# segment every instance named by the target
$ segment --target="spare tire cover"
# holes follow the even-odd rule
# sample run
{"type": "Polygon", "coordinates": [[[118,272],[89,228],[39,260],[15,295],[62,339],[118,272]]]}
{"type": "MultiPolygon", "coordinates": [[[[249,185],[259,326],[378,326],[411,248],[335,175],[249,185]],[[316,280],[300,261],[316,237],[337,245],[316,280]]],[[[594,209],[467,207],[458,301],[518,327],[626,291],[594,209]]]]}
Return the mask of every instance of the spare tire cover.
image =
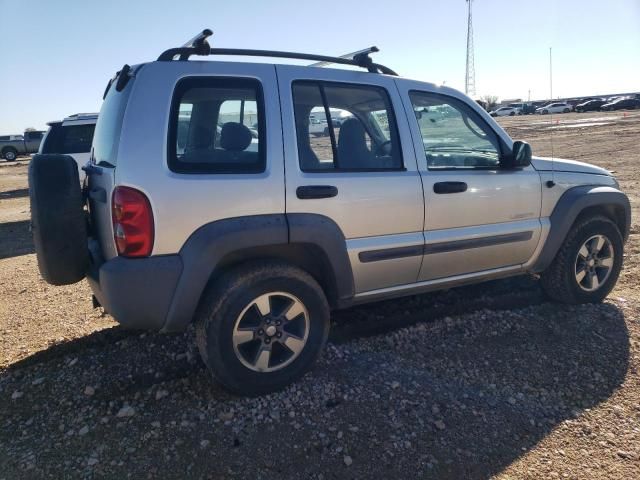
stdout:
{"type": "Polygon", "coordinates": [[[77,165],[74,159],[67,155],[44,154],[34,156],[29,166],[29,191],[31,211],[31,225],[39,269],[42,276],[48,283],[55,285],[66,285],[76,283],[85,277],[89,262],[87,239],[87,223],[77,165]]]}

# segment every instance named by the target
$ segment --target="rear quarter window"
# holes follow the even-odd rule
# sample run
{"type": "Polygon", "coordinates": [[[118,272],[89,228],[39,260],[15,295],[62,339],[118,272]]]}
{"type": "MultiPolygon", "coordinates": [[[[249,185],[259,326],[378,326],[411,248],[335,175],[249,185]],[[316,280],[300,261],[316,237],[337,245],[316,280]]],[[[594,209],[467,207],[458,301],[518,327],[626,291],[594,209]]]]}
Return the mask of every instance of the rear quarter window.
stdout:
{"type": "Polygon", "coordinates": [[[218,174],[259,173],[265,170],[265,145],[264,102],[261,84],[257,80],[246,78],[216,77],[190,77],[181,80],[175,88],[169,121],[169,136],[167,148],[168,165],[172,172],[190,174],[218,174]]]}

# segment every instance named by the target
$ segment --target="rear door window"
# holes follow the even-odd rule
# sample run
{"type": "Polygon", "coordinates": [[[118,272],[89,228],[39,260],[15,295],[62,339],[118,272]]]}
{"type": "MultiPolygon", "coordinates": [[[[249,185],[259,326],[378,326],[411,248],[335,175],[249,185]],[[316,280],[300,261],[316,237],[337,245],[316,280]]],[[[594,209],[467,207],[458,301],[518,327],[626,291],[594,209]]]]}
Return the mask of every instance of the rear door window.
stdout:
{"type": "Polygon", "coordinates": [[[299,163],[301,170],[306,172],[399,170],[403,168],[403,162],[397,130],[390,100],[385,89],[378,86],[346,84],[300,80],[292,83],[299,163]]]}

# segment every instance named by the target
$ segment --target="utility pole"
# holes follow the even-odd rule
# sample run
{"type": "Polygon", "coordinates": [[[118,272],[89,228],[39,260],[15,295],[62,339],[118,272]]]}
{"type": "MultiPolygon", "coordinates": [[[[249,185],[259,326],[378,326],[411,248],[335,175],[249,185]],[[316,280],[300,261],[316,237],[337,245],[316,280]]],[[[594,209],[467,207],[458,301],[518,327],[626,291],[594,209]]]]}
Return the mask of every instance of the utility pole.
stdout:
{"type": "Polygon", "coordinates": [[[549,62],[550,82],[550,100],[553,101],[553,92],[552,73],[552,47],[550,47],[549,50],[549,62]]]}
{"type": "Polygon", "coordinates": [[[473,37],[472,14],[472,0],[466,0],[468,4],[468,26],[467,37],[466,60],[465,85],[465,93],[470,96],[475,96],[476,93],[475,88],[475,79],[474,56],[473,37]]]}

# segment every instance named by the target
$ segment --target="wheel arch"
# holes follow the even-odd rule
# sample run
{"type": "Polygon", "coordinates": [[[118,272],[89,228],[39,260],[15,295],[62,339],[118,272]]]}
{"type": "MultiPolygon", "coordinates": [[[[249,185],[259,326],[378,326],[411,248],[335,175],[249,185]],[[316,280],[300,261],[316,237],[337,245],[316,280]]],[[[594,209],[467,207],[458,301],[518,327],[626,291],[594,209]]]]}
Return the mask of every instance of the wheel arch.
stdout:
{"type": "Polygon", "coordinates": [[[7,151],[13,151],[17,154],[18,153],[18,149],[15,147],[11,145],[7,145],[7,146],[2,147],[2,151],[1,149],[0,154],[4,155],[7,151]]]}
{"type": "Polygon", "coordinates": [[[223,272],[247,262],[269,259],[282,260],[303,269],[313,276],[322,287],[331,306],[339,307],[354,295],[354,284],[344,236],[338,226],[330,219],[320,214],[276,214],[239,217],[215,221],[202,226],[191,235],[179,252],[184,266],[172,299],[162,331],[182,331],[191,321],[208,283],[219,277],[223,272]]]}
{"type": "Polygon", "coordinates": [[[577,222],[581,222],[586,218],[593,216],[605,216],[614,222],[619,229],[625,243],[630,233],[631,217],[631,210],[629,200],[625,194],[613,187],[599,186],[578,186],[567,190],[558,201],[550,217],[551,226],[549,235],[541,252],[532,269],[536,274],[544,271],[552,262],[568,234],[577,222]]]}

